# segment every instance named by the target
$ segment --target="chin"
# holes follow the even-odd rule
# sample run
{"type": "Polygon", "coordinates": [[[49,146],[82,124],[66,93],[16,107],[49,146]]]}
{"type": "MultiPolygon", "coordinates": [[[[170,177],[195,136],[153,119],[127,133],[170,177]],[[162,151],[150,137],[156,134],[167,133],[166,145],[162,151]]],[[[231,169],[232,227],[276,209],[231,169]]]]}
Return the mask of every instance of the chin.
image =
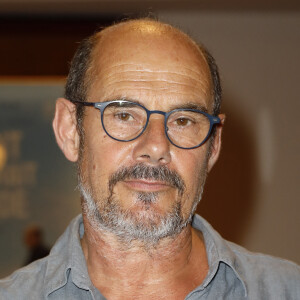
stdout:
{"type": "Polygon", "coordinates": [[[131,201],[132,201],[128,208],[128,199],[124,203],[113,193],[108,197],[93,198],[91,193],[81,184],[78,185],[82,196],[82,206],[84,214],[92,228],[100,233],[104,232],[113,234],[119,240],[129,245],[134,241],[139,241],[146,247],[157,245],[160,240],[170,237],[176,237],[187,225],[191,220],[193,212],[188,215],[183,216],[182,209],[182,197],[176,197],[176,201],[169,206],[169,209],[162,206],[163,196],[159,193],[154,192],[150,193],[140,192],[135,194],[131,201]]]}

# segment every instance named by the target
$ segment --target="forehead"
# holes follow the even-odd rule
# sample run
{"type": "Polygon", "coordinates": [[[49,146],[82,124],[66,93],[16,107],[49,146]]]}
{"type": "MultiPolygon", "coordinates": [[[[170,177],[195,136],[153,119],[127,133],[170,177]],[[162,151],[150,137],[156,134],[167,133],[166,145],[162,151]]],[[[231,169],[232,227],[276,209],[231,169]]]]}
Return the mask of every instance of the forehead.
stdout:
{"type": "Polygon", "coordinates": [[[168,26],[150,22],[151,23],[136,23],[124,25],[118,28],[111,28],[102,32],[98,43],[93,52],[93,61],[91,71],[93,79],[89,95],[89,99],[98,99],[97,101],[111,100],[117,97],[141,98],[145,97],[160,98],[164,95],[164,99],[171,98],[181,98],[187,101],[196,101],[200,99],[207,101],[211,100],[211,80],[208,65],[195,43],[182,33],[168,26]]]}

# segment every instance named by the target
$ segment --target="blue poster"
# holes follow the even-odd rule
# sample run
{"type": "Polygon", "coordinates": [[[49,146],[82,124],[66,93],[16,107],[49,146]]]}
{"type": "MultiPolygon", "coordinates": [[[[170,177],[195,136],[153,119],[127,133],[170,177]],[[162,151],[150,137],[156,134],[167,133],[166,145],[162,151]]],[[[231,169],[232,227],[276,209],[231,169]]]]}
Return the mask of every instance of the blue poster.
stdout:
{"type": "Polygon", "coordinates": [[[55,102],[57,98],[63,95],[63,81],[43,82],[36,83],[0,83],[0,245],[0,278],[4,277],[23,265],[25,260],[27,250],[24,244],[23,235],[25,228],[31,224],[36,224],[43,229],[46,244],[51,247],[55,241],[62,233],[70,220],[80,212],[80,205],[79,194],[76,188],[76,165],[66,160],[56,144],[52,128],[52,121],[54,114],[55,102]]]}

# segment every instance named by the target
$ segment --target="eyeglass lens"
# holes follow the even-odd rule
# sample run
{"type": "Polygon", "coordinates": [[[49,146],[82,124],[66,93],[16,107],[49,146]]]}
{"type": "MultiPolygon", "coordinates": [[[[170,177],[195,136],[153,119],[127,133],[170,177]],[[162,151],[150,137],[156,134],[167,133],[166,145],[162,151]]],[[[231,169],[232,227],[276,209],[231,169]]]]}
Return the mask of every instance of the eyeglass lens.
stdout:
{"type": "MultiPolygon", "coordinates": [[[[147,111],[140,106],[133,103],[122,102],[124,103],[113,102],[106,107],[103,113],[103,124],[107,133],[112,137],[118,140],[125,141],[131,140],[137,137],[144,129],[147,122],[147,111]]],[[[185,148],[190,148],[199,145],[206,137],[210,128],[210,120],[205,115],[198,112],[186,110],[176,110],[169,115],[167,121],[167,129],[166,131],[169,138],[175,145],[185,148]]]]}

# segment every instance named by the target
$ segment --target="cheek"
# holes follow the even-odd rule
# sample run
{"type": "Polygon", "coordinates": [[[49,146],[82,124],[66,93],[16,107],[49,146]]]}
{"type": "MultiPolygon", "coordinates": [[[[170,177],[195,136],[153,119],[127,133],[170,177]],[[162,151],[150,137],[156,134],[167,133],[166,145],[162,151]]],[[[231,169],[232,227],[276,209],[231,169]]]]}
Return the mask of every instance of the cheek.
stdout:
{"type": "Polygon", "coordinates": [[[207,150],[204,146],[203,148],[196,149],[191,151],[187,150],[185,154],[181,157],[177,156],[178,164],[177,170],[182,177],[185,183],[186,187],[186,192],[182,204],[184,213],[189,212],[193,203],[195,199],[200,190],[200,186],[205,178],[207,170],[207,156],[206,154],[207,150]]]}
{"type": "Polygon", "coordinates": [[[176,165],[176,167],[178,171],[185,181],[186,185],[194,184],[194,183],[199,177],[199,173],[200,175],[207,166],[207,162],[206,155],[207,150],[204,146],[203,148],[199,148],[191,150],[181,150],[185,152],[178,153],[175,155],[173,160],[176,165]]]}
{"type": "Polygon", "coordinates": [[[100,136],[97,138],[91,138],[88,142],[88,139],[85,144],[86,153],[85,157],[87,162],[85,168],[86,172],[89,173],[90,181],[95,182],[93,183],[99,182],[103,187],[103,184],[107,184],[110,176],[118,170],[121,166],[129,164],[131,150],[129,144],[115,141],[106,135],[100,136]]]}

